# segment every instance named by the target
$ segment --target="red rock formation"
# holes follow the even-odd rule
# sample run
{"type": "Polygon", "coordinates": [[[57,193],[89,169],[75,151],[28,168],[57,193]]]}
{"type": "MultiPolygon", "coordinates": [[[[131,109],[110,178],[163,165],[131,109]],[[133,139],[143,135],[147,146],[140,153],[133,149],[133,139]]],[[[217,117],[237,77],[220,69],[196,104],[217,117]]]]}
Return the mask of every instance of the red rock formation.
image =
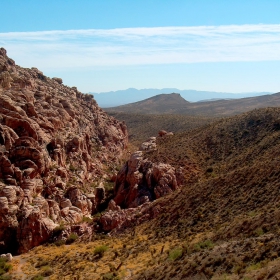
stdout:
{"type": "Polygon", "coordinates": [[[146,202],[136,208],[122,209],[115,204],[114,200],[111,200],[109,204],[108,211],[103,214],[102,215],[99,222],[102,230],[106,232],[111,232],[112,234],[121,232],[125,229],[142,223],[145,221],[150,220],[158,216],[161,212],[161,206],[154,206],[152,202],[146,202]]]}
{"type": "MultiPolygon", "coordinates": [[[[176,190],[182,182],[182,169],[177,170],[168,164],[160,163],[154,163],[144,156],[143,151],[138,151],[133,153],[130,158],[119,172],[116,179],[114,190],[115,195],[114,199],[110,201],[107,211],[101,216],[99,221],[101,230],[107,232],[115,233],[122,232],[125,228],[132,227],[145,221],[153,219],[161,213],[161,208],[160,204],[154,205],[153,201],[159,198],[167,195],[176,190]]],[[[150,139],[142,144],[140,148],[145,147],[144,151],[148,152],[155,147],[156,141],[155,137],[151,137],[150,139]]]]}
{"type": "Polygon", "coordinates": [[[168,164],[160,163],[153,163],[143,156],[143,151],[137,151],[131,155],[130,159],[123,167],[118,174],[117,177],[114,190],[115,194],[114,201],[123,208],[132,208],[166,195],[177,189],[178,187],[175,168],[174,168],[168,164]]]}
{"type": "Polygon", "coordinates": [[[139,148],[140,151],[147,151],[147,152],[156,150],[157,148],[156,141],[156,137],[150,137],[149,139],[141,144],[139,148]]]}
{"type": "Polygon", "coordinates": [[[127,132],[125,124],[107,115],[96,103],[92,95],[83,94],[76,89],[65,86],[60,78],[49,78],[36,68],[27,69],[17,66],[13,60],[8,57],[5,50],[1,47],[0,52],[0,253],[6,253],[8,247],[23,252],[46,241],[51,235],[54,228],[60,223],[75,223],[81,221],[84,215],[90,215],[96,211],[100,198],[95,199],[93,185],[99,184],[107,164],[118,164],[118,159],[127,144],[127,132]],[[12,248],[12,244],[20,245],[12,248]]]}

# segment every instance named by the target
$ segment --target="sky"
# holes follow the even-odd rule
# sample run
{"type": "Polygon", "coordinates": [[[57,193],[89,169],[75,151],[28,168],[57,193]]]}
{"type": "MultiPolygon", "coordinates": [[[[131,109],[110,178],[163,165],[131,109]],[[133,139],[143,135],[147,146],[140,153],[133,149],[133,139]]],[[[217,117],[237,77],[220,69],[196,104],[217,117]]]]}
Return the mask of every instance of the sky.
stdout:
{"type": "Polygon", "coordinates": [[[131,88],[172,88],[230,92],[280,92],[280,0],[133,0],[50,0],[46,1],[28,0],[1,1],[0,34],[0,47],[4,47],[17,64],[23,67],[36,67],[50,77],[61,77],[66,85],[75,86],[82,92],[103,92],[131,88]]]}

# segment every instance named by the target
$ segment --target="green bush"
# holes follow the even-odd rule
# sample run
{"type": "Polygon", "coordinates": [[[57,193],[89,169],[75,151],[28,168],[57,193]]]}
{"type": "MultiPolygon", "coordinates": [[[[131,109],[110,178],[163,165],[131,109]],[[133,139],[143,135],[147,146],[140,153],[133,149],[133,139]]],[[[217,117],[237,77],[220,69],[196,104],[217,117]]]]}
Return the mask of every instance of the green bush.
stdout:
{"type": "Polygon", "coordinates": [[[262,228],[257,228],[255,231],[255,235],[258,236],[260,236],[264,234],[264,232],[262,228]]]}
{"type": "Polygon", "coordinates": [[[75,233],[71,233],[68,237],[66,241],[66,244],[71,244],[77,240],[78,239],[78,235],[75,233]]]}
{"type": "Polygon", "coordinates": [[[60,224],[60,225],[55,228],[54,227],[53,234],[55,236],[57,236],[61,234],[61,233],[65,228],[64,224],[60,224]]]}
{"type": "Polygon", "coordinates": [[[86,222],[87,223],[92,224],[93,220],[93,219],[89,217],[83,216],[82,221],[82,222],[86,222]]]}
{"type": "Polygon", "coordinates": [[[0,276],[1,276],[9,271],[12,267],[12,265],[8,263],[7,262],[4,258],[0,258],[0,276]]]}
{"type": "Polygon", "coordinates": [[[66,241],[64,240],[58,240],[54,242],[55,245],[59,247],[60,246],[65,245],[66,241]]]}
{"type": "Polygon", "coordinates": [[[77,168],[71,164],[70,163],[69,170],[73,172],[77,170],[77,168]]]}
{"type": "Polygon", "coordinates": [[[176,248],[172,249],[169,253],[169,254],[168,258],[173,261],[177,260],[181,258],[183,254],[183,249],[181,248],[176,248]]]}
{"type": "Polygon", "coordinates": [[[99,245],[101,246],[97,246],[94,250],[93,254],[96,255],[100,256],[98,257],[103,257],[104,253],[108,250],[108,247],[105,245],[99,245]]]}
{"type": "Polygon", "coordinates": [[[12,277],[9,275],[2,275],[1,277],[0,275],[0,280],[12,280],[12,277]]]}
{"type": "Polygon", "coordinates": [[[214,247],[214,243],[210,240],[205,240],[207,241],[200,242],[196,244],[195,245],[194,247],[196,251],[198,251],[204,249],[212,249],[214,247]]]}

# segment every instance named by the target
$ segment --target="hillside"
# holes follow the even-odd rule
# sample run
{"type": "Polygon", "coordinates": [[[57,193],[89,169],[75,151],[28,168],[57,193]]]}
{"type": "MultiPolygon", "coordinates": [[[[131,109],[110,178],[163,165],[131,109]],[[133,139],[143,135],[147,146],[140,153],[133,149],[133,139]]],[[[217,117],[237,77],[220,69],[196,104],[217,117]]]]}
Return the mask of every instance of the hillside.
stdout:
{"type": "Polygon", "coordinates": [[[255,97],[227,100],[222,100],[190,103],[186,101],[181,97],[180,98],[174,94],[167,94],[162,98],[158,98],[164,95],[155,96],[151,98],[134,103],[111,108],[105,108],[106,112],[114,112],[146,114],[184,114],[192,116],[208,116],[213,117],[234,115],[249,111],[257,108],[276,107],[280,105],[280,93],[276,93],[274,94],[255,97]],[[176,105],[175,98],[179,106],[173,106],[176,105]],[[154,105],[157,103],[158,101],[158,105],[154,105]]]}
{"type": "MultiPolygon", "coordinates": [[[[171,114],[177,111],[178,110],[184,110],[189,104],[189,102],[182,98],[180,94],[174,93],[170,93],[172,94],[162,94],[134,103],[118,107],[117,111],[133,113],[149,114],[153,114],[162,113],[171,114]]],[[[107,112],[112,111],[111,107],[106,109],[107,112]]]]}
{"type": "Polygon", "coordinates": [[[230,99],[245,98],[264,95],[271,94],[271,92],[261,92],[243,93],[239,93],[217,92],[209,91],[187,90],[182,90],[175,88],[151,89],[142,89],[128,88],[130,89],[114,91],[98,93],[90,92],[95,98],[99,105],[103,108],[114,107],[130,103],[136,102],[161,94],[169,94],[173,92],[179,93],[185,100],[192,102],[196,102],[204,100],[223,99],[230,99]]]}
{"type": "MultiPolygon", "coordinates": [[[[85,242],[61,247],[47,246],[38,248],[23,257],[25,265],[21,268],[26,275],[44,275],[48,272],[53,280],[63,276],[67,279],[74,276],[86,279],[274,279],[280,278],[280,248],[279,244],[280,222],[279,174],[280,168],[278,163],[280,154],[280,108],[267,108],[252,111],[235,117],[221,119],[203,127],[169,136],[158,137],[156,143],[157,149],[143,151],[143,156],[134,154],[126,164],[128,174],[134,169],[136,177],[124,177],[123,170],[119,172],[115,187],[115,201],[119,203],[119,187],[125,179],[127,189],[134,192],[127,192],[124,201],[128,201],[135,192],[142,191],[145,183],[137,173],[148,179],[151,162],[164,162],[171,165],[179,172],[176,176],[181,185],[178,189],[166,196],[157,199],[150,203],[145,203],[135,208],[121,209],[111,203],[110,210],[103,213],[97,222],[103,230],[103,234],[95,234],[85,242]],[[106,233],[108,227],[111,232],[109,237],[106,233]],[[138,188],[136,182],[142,182],[138,188]]],[[[172,172],[168,171],[171,177],[165,177],[164,182],[171,182],[172,172]]]]}
{"type": "Polygon", "coordinates": [[[218,118],[215,118],[196,116],[181,115],[165,114],[158,115],[154,114],[138,114],[132,113],[112,112],[108,112],[108,114],[121,121],[125,121],[128,130],[129,138],[129,142],[139,146],[143,142],[152,136],[156,136],[160,130],[164,130],[169,131],[175,133],[182,132],[194,129],[205,125],[216,120],[218,118]]]}
{"type": "Polygon", "coordinates": [[[82,94],[75,87],[71,88],[64,85],[61,78],[49,78],[36,68],[26,69],[16,65],[14,61],[6,55],[6,49],[0,48],[0,55],[0,253],[13,253],[24,252],[49,240],[55,228],[61,224],[68,225],[71,232],[71,226],[80,223],[84,216],[90,216],[96,212],[100,204],[106,196],[103,184],[116,172],[116,168],[120,163],[121,156],[127,144],[127,132],[125,124],[120,122],[109,116],[99,107],[91,95],[82,94]],[[99,189],[101,196],[96,196],[99,189]]]}

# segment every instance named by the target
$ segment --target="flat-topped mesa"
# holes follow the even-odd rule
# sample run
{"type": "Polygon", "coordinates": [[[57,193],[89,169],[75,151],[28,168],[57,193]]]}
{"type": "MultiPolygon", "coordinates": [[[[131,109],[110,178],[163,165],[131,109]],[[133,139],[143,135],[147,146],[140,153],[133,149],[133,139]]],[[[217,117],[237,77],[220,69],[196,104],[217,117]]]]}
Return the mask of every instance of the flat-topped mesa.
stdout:
{"type": "Polygon", "coordinates": [[[60,78],[49,78],[36,68],[22,68],[9,58],[5,49],[1,48],[0,53],[0,199],[1,208],[0,223],[0,253],[15,252],[23,252],[46,241],[52,234],[53,228],[62,223],[76,223],[81,221],[84,215],[90,215],[96,211],[99,201],[95,202],[95,187],[102,181],[103,176],[109,169],[114,172],[122,152],[127,147],[128,137],[126,125],[107,115],[97,104],[92,95],[80,93],[76,87],[65,86],[60,78]]]}

